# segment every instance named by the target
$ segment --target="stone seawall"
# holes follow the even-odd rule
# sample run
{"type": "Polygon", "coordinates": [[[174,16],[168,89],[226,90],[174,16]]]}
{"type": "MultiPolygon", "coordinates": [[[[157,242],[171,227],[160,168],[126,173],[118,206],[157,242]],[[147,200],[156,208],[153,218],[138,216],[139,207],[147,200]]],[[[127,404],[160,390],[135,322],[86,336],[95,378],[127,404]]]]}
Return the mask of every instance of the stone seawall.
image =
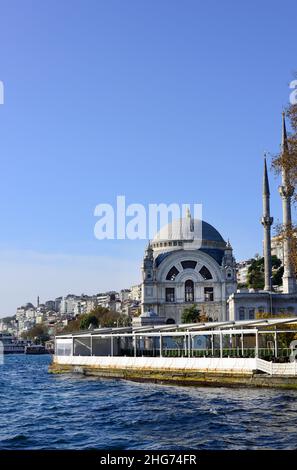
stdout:
{"type": "Polygon", "coordinates": [[[85,357],[73,356],[69,357],[55,356],[49,369],[50,373],[79,373],[104,378],[123,379],[144,382],[155,382],[173,384],[199,386],[253,387],[270,387],[286,389],[297,389],[297,376],[272,376],[255,370],[255,359],[223,359],[207,358],[195,359],[179,358],[175,359],[157,358],[93,357],[85,357]]]}

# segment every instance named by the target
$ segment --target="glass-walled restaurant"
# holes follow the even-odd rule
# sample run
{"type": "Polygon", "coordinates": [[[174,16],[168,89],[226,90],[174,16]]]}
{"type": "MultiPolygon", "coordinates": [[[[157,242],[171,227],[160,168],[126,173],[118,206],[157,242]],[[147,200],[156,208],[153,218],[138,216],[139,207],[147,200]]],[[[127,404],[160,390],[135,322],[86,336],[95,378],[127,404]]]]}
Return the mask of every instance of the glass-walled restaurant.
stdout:
{"type": "Polygon", "coordinates": [[[287,362],[292,352],[297,346],[297,317],[282,319],[257,320],[236,322],[206,323],[202,324],[198,323],[185,325],[157,325],[153,327],[99,329],[88,331],[56,336],[55,345],[55,355],[60,356],[105,356],[150,357],[166,357],[170,358],[181,357],[195,358],[199,357],[236,358],[252,358],[257,357],[267,360],[281,362],[287,362]]]}

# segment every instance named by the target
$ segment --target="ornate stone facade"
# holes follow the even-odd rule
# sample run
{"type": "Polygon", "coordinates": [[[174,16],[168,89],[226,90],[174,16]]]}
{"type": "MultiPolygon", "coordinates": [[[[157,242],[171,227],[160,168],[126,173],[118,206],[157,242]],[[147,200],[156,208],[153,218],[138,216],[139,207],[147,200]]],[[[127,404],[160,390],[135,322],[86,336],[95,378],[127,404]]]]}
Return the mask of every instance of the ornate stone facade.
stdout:
{"type": "Polygon", "coordinates": [[[195,220],[188,214],[185,218],[174,221],[159,232],[147,248],[143,262],[142,311],[152,310],[160,316],[165,318],[168,323],[180,323],[183,309],[191,305],[196,304],[202,313],[215,320],[224,320],[227,315],[226,310],[227,298],[236,291],[236,268],[231,245],[225,242],[217,230],[209,224],[203,221],[195,220]]]}

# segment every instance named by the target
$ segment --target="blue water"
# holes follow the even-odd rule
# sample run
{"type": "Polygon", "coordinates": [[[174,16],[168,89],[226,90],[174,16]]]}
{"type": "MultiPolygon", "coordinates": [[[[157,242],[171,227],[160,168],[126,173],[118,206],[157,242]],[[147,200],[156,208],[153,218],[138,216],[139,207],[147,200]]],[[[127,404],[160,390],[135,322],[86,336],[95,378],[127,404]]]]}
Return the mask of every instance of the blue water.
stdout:
{"type": "Polygon", "coordinates": [[[297,392],[273,390],[180,387],[93,378],[76,375],[52,375],[47,372],[50,358],[46,356],[5,355],[5,364],[0,366],[0,449],[182,449],[297,449],[297,392]]]}

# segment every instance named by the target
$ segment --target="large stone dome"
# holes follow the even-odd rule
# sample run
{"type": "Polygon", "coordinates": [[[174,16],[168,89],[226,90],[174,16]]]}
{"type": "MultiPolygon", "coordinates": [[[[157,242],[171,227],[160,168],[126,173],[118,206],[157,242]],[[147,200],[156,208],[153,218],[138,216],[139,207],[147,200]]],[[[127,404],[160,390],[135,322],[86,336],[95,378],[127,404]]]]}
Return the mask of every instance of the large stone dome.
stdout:
{"type": "Polygon", "coordinates": [[[154,237],[153,242],[176,241],[187,241],[200,240],[216,242],[226,244],[223,238],[221,235],[213,226],[206,222],[198,219],[191,219],[187,217],[185,218],[175,220],[163,227],[154,237]]]}
{"type": "Polygon", "coordinates": [[[199,219],[193,219],[188,216],[184,218],[177,219],[166,225],[156,234],[151,244],[155,257],[160,253],[169,252],[182,249],[186,250],[207,249],[207,250],[212,249],[224,251],[226,247],[226,243],[221,235],[213,226],[206,222],[199,219]]]}

